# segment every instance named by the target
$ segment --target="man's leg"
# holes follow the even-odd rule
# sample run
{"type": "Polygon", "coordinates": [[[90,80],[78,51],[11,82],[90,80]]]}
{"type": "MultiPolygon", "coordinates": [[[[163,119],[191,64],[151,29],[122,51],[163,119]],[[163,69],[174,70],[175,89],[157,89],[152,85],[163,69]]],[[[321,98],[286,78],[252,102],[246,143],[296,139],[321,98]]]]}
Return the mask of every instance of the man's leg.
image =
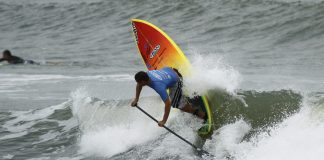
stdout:
{"type": "Polygon", "coordinates": [[[198,109],[193,108],[191,104],[187,103],[186,103],[184,107],[180,109],[183,111],[189,113],[191,113],[202,119],[205,119],[206,113],[198,110],[198,109]]]}
{"type": "Polygon", "coordinates": [[[175,86],[170,88],[170,97],[172,97],[171,105],[174,107],[179,109],[185,112],[195,114],[193,115],[197,116],[202,119],[206,120],[207,118],[207,116],[205,112],[199,111],[199,109],[197,109],[193,108],[191,104],[187,101],[185,96],[183,96],[182,91],[182,78],[180,78],[180,79],[175,86]]]}

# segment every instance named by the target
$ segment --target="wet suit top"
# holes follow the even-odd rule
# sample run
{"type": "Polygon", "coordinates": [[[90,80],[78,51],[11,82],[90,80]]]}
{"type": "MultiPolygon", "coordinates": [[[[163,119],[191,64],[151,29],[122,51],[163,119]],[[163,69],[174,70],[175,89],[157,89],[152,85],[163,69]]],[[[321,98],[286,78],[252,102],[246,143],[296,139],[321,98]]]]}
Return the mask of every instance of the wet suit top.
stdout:
{"type": "Polygon", "coordinates": [[[167,88],[173,87],[178,82],[179,78],[179,77],[175,71],[171,68],[169,67],[165,67],[159,70],[152,70],[147,72],[148,75],[150,79],[151,80],[149,85],[148,86],[155,90],[160,96],[164,102],[165,101],[169,98],[168,97],[167,88]]]}
{"type": "Polygon", "coordinates": [[[1,58],[0,61],[0,62],[5,61],[6,61],[10,64],[40,64],[38,63],[37,63],[31,60],[25,60],[19,57],[15,56],[12,56],[8,59],[1,58]]]}
{"type": "Polygon", "coordinates": [[[26,63],[24,62],[26,61],[21,58],[16,56],[12,56],[8,59],[1,58],[0,61],[0,62],[4,61],[8,61],[8,63],[13,64],[19,64],[26,63]]]}

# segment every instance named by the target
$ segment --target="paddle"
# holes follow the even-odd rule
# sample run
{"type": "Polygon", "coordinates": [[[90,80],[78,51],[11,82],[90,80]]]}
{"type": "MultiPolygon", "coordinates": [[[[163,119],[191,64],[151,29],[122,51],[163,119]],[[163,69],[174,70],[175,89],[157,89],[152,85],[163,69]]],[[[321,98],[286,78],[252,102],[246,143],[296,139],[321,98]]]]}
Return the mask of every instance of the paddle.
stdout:
{"type": "MultiPolygon", "coordinates": [[[[199,148],[182,137],[170,129],[164,125],[162,126],[171,133],[173,134],[188,144],[194,148],[199,154],[203,154],[209,156],[215,157],[215,156],[204,150],[200,148],[199,148]]],[[[145,114],[157,123],[158,123],[158,121],[144,110],[137,105],[135,107],[139,109],[139,110],[145,114]]]]}

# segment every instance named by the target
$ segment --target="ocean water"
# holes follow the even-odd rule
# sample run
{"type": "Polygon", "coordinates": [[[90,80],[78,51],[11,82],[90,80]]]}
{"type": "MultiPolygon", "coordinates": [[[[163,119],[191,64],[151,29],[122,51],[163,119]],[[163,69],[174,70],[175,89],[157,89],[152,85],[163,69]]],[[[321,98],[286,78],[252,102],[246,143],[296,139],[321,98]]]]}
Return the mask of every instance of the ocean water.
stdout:
{"type": "MultiPolygon", "coordinates": [[[[288,159],[301,160],[322,160],[324,153],[324,1],[318,0],[205,0],[195,1],[191,0],[163,1],[137,0],[132,1],[94,0],[0,0],[0,50],[10,49],[14,55],[42,63],[38,65],[12,65],[0,63],[0,159],[27,159],[32,160],[55,159],[187,159],[246,160],[284,160],[288,159]],[[134,42],[130,18],[144,19],[160,27],[179,45],[193,65],[193,77],[185,79],[185,86],[188,93],[207,93],[212,106],[215,119],[215,130],[210,139],[203,140],[197,136],[196,130],[200,127],[202,122],[191,115],[173,109],[166,125],[182,136],[215,156],[213,157],[200,156],[188,145],[156,124],[136,109],[129,106],[135,92],[135,84],[133,76],[137,71],[145,69],[134,42]]],[[[163,117],[163,104],[156,93],[148,88],[144,88],[139,105],[158,119],[163,117]]]]}

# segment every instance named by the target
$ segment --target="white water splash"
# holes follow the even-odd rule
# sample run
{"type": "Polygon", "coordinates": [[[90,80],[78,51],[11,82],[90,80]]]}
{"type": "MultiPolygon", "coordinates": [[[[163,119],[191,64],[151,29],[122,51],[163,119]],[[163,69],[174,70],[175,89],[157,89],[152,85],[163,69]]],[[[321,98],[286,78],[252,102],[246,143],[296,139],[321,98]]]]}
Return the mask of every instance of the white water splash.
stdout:
{"type": "Polygon", "coordinates": [[[194,95],[195,93],[202,94],[208,90],[217,88],[226,90],[226,91],[231,93],[235,93],[235,91],[238,87],[241,81],[241,77],[238,71],[237,71],[232,67],[224,63],[223,59],[214,55],[203,55],[195,53],[189,58],[191,62],[192,66],[192,75],[184,79],[185,88],[189,93],[190,95],[194,95]]]}
{"type": "MultiPolygon", "coordinates": [[[[138,145],[143,145],[150,141],[158,138],[162,134],[166,132],[166,130],[157,126],[157,124],[147,117],[145,115],[135,108],[130,107],[129,103],[121,104],[121,102],[113,101],[106,102],[96,98],[89,97],[84,89],[80,89],[73,93],[72,92],[73,106],[73,113],[78,119],[80,128],[82,132],[80,143],[80,152],[84,154],[108,157],[124,152],[138,145]]],[[[159,98],[140,99],[140,103],[141,107],[154,117],[155,117],[159,120],[163,115],[163,105],[159,98]]],[[[172,120],[176,115],[176,113],[171,113],[168,122],[170,124],[172,120]]]]}
{"type": "Polygon", "coordinates": [[[301,111],[286,119],[281,123],[278,124],[274,127],[269,128],[269,131],[265,131],[257,134],[249,140],[243,140],[244,135],[248,133],[251,128],[245,121],[241,120],[236,121],[235,123],[226,125],[219,129],[213,136],[212,140],[208,140],[205,145],[206,150],[215,155],[217,155],[217,159],[227,159],[229,156],[231,159],[242,160],[285,160],[289,159],[298,160],[319,160],[323,159],[324,138],[323,134],[324,130],[324,105],[315,106],[311,104],[304,103],[301,111]]]}

